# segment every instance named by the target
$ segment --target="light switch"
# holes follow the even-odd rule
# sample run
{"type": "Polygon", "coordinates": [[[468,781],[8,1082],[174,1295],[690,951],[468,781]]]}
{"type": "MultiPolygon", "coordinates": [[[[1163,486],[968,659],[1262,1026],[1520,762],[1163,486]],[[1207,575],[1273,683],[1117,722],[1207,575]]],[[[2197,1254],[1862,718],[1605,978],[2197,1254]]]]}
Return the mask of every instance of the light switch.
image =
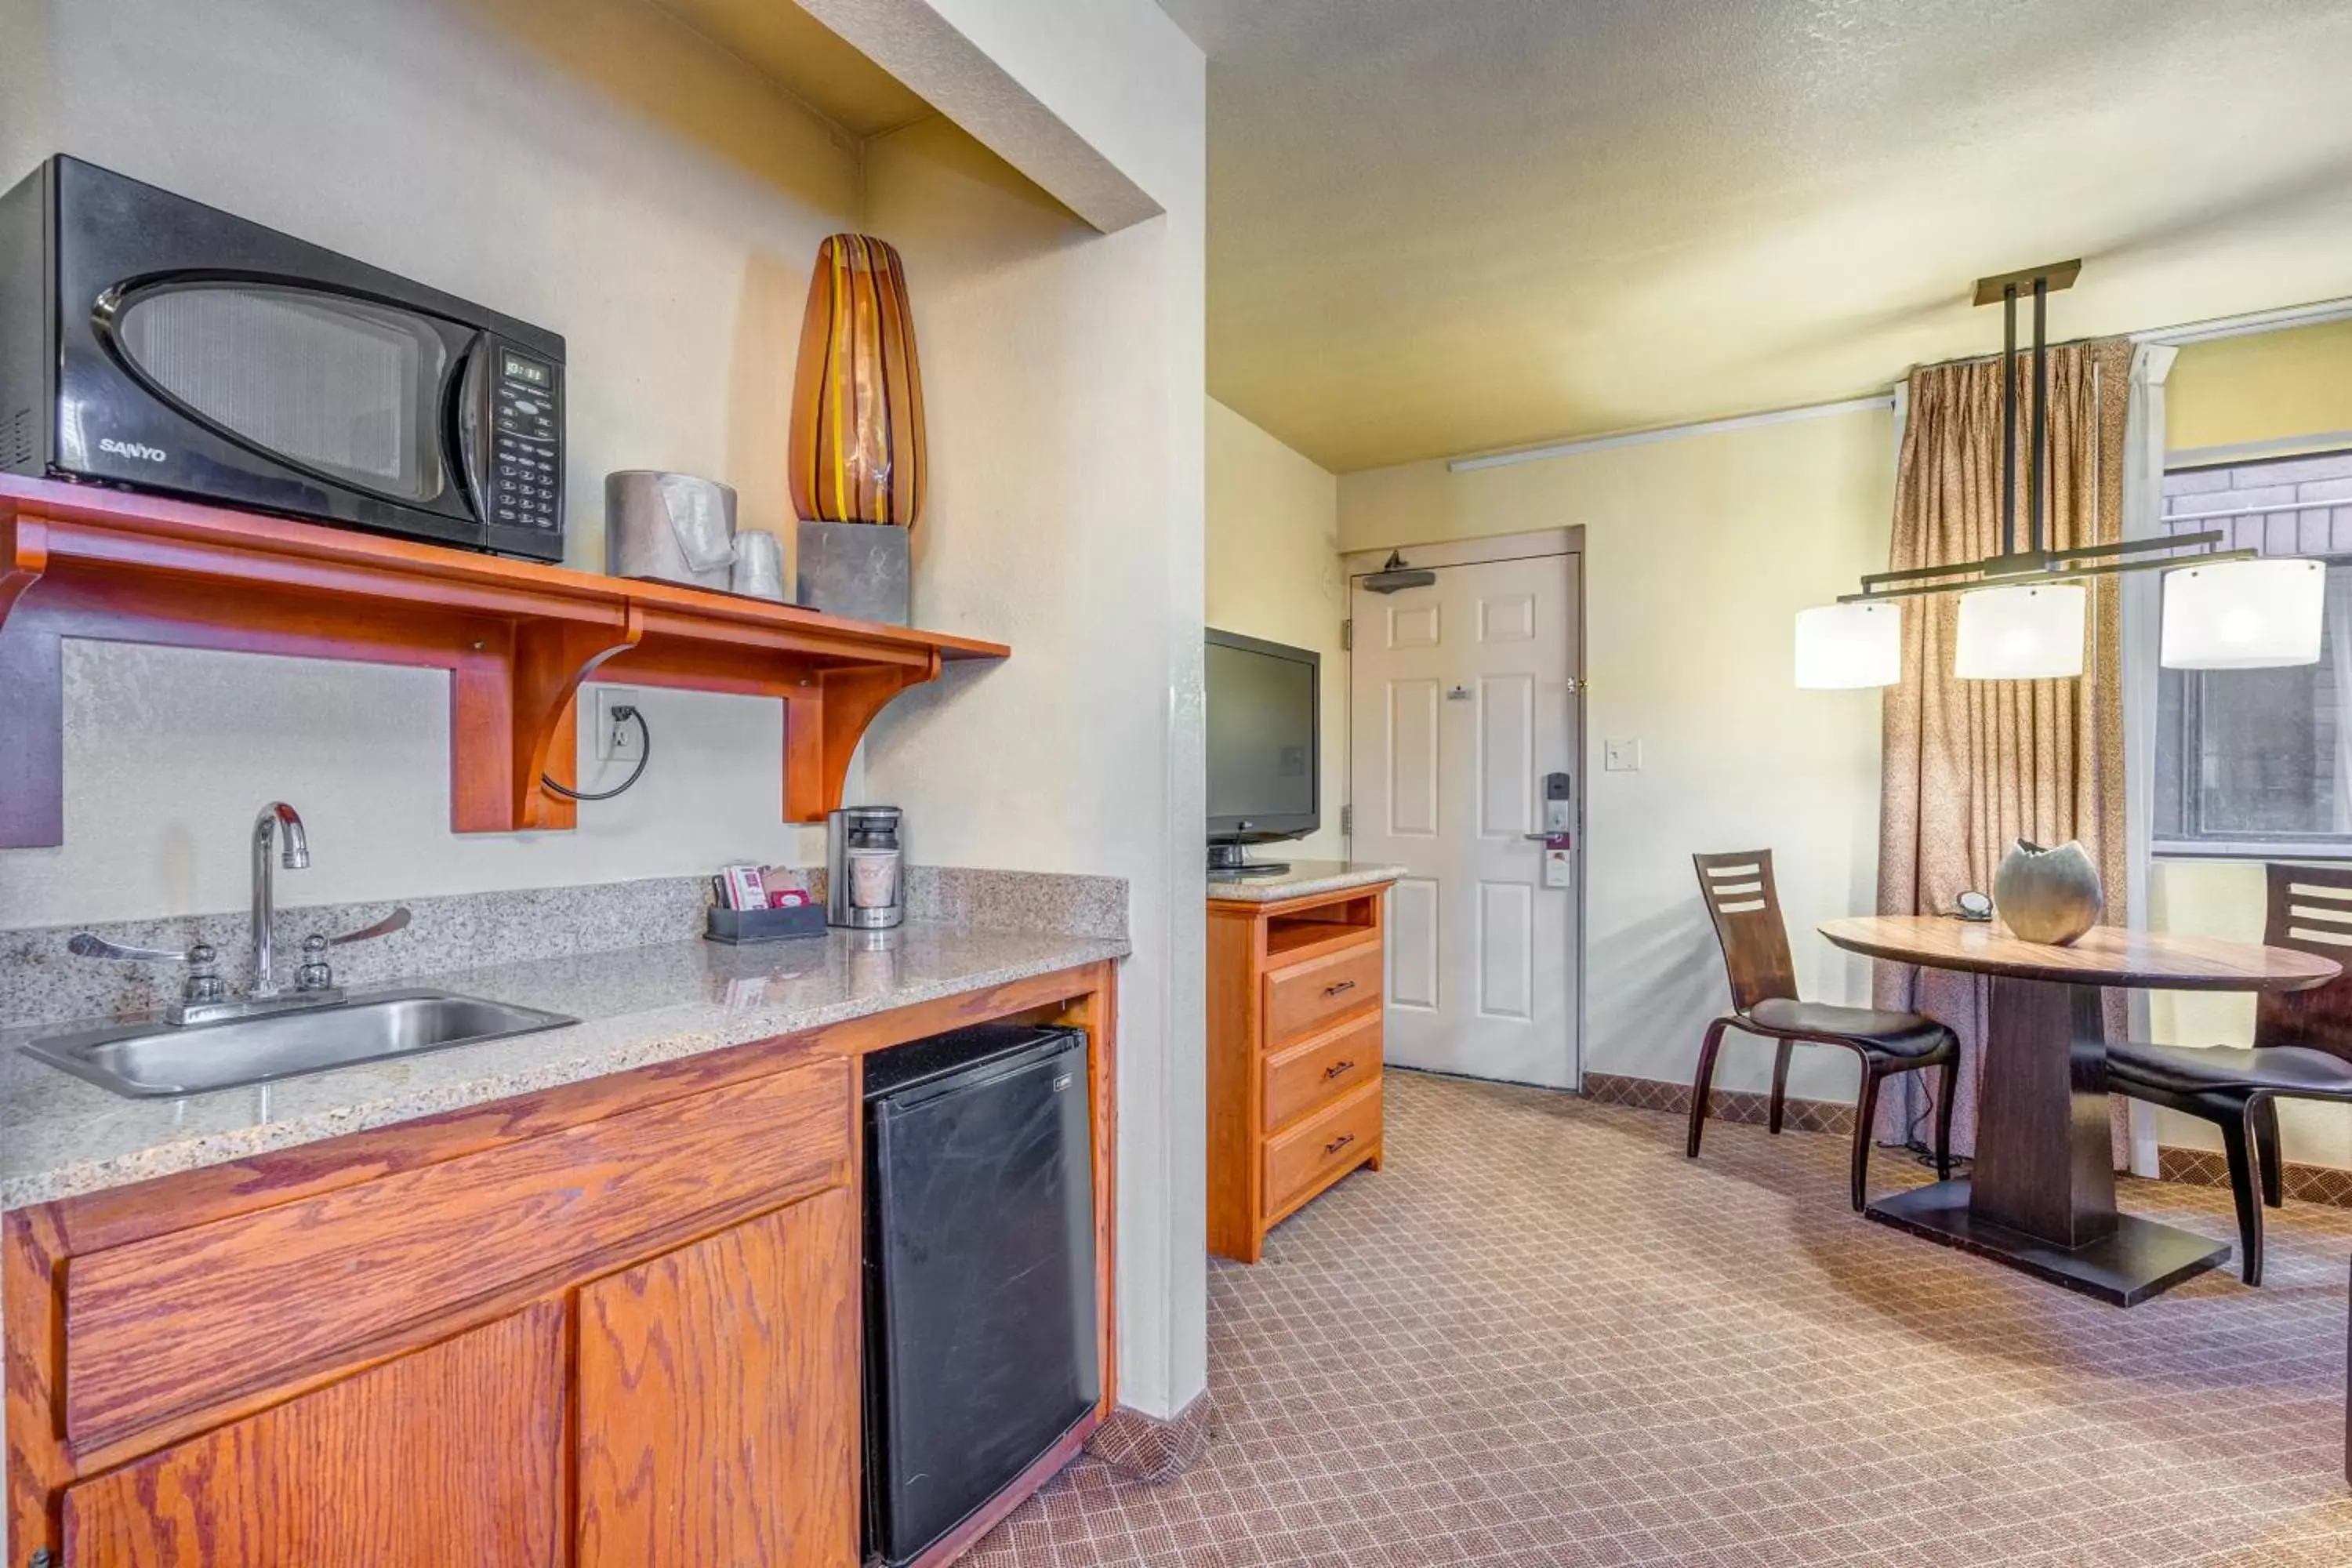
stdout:
{"type": "Polygon", "coordinates": [[[1637,739],[1609,740],[1604,742],[1604,763],[1606,771],[1639,771],[1642,767],[1642,742],[1637,739]]]}

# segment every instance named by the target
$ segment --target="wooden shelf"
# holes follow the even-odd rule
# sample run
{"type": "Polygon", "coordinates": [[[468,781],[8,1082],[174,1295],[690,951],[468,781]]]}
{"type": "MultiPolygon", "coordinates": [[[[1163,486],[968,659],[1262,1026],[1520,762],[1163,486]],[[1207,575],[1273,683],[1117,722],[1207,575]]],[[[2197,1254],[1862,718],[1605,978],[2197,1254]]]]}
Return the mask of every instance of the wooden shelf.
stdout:
{"type": "Polygon", "coordinates": [[[815,822],[838,805],[846,765],[866,727],[898,692],[937,678],[945,661],[1007,658],[1003,645],[861,621],[682,586],[620,579],[301,522],[75,485],[0,475],[0,847],[49,847],[63,842],[61,640],[71,637],[437,668],[451,671],[451,816],[455,832],[570,829],[575,805],[541,786],[541,774],[573,783],[577,688],[589,679],[770,697],[786,705],[781,805],[785,821],[815,822]]]}

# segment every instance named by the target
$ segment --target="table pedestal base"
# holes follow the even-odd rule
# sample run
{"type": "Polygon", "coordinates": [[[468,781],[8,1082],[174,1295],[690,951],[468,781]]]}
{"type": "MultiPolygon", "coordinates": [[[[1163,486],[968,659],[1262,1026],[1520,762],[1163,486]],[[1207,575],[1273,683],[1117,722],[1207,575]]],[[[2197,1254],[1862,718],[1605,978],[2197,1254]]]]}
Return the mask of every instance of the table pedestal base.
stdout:
{"type": "Polygon", "coordinates": [[[1864,1211],[1869,1218],[2009,1266],[2080,1293],[2120,1306],[2132,1306],[2231,1258],[2232,1247],[2198,1235],[2134,1215],[2118,1214],[2113,1233],[2073,1250],[1970,1215],[1970,1183],[1955,1179],[1874,1201],[1864,1211]]]}

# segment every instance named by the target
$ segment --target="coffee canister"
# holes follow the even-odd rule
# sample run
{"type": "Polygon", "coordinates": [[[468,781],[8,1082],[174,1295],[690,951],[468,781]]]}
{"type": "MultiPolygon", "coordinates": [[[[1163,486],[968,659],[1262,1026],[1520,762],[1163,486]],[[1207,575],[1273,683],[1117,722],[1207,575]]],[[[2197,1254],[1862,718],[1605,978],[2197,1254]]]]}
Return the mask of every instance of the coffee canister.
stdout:
{"type": "Polygon", "coordinates": [[[729,589],[735,553],[737,496],[731,486],[697,476],[653,470],[620,470],[606,475],[606,570],[613,575],[673,582],[721,590],[729,589]]]}

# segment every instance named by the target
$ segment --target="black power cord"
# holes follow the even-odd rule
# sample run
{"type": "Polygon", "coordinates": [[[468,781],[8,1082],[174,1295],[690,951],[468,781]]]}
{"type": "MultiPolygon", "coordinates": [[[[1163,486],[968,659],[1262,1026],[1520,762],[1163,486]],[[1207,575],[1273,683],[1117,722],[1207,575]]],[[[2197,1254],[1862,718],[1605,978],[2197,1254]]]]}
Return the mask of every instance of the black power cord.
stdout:
{"type": "Polygon", "coordinates": [[[620,784],[610,790],[595,793],[576,792],[542,773],[542,787],[573,802],[598,802],[613,799],[630,789],[643,774],[650,760],[650,731],[644,715],[634,705],[616,704],[608,711],[614,721],[634,721],[640,731],[642,742],[640,756],[634,769],[620,784]]]}

